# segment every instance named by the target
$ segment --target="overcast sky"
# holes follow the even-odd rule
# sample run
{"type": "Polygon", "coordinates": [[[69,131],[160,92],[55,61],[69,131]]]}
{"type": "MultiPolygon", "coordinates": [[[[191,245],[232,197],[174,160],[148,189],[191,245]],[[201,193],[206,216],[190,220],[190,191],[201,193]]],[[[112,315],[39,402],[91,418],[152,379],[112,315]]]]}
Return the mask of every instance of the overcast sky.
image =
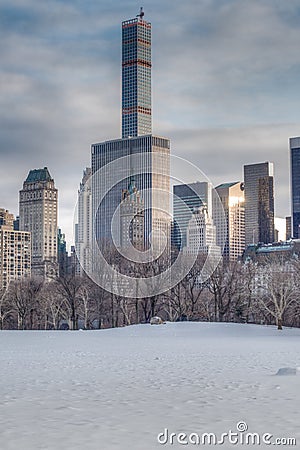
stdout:
{"type": "MultiPolygon", "coordinates": [[[[242,164],[271,160],[275,163],[276,215],[283,216],[290,214],[289,195],[289,137],[300,135],[299,93],[300,89],[300,0],[146,0],[142,2],[145,12],[145,19],[152,22],[153,82],[153,132],[171,138],[173,153],[191,161],[201,168],[214,184],[242,180],[242,164]]],[[[30,169],[48,166],[59,190],[59,224],[70,241],[74,207],[83,169],[90,164],[90,144],[120,137],[120,87],[121,21],[137,16],[141,4],[131,0],[0,0],[0,206],[18,214],[18,193],[30,169]]]]}

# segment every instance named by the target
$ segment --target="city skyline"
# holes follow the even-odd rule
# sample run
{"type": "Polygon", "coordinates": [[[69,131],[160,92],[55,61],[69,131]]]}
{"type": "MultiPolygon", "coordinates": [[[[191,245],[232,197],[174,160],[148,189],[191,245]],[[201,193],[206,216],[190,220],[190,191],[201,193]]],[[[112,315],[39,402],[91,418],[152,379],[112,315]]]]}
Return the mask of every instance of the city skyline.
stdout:
{"type": "MultiPolygon", "coordinates": [[[[295,5],[272,2],[256,1],[244,5],[231,1],[214,1],[190,2],[189,7],[176,2],[167,1],[163,4],[153,1],[143,3],[146,19],[151,22],[155,30],[153,42],[154,114],[153,130],[154,134],[170,136],[172,143],[172,153],[190,160],[201,168],[215,185],[242,179],[242,165],[270,160],[275,164],[275,183],[276,215],[290,215],[290,209],[286,200],[290,198],[289,175],[289,138],[300,134],[296,123],[298,107],[294,93],[298,91],[297,67],[300,61],[297,45],[299,8],[295,5]]],[[[2,127],[0,141],[1,171],[1,206],[17,215],[18,209],[18,192],[28,171],[33,168],[48,166],[60,192],[60,216],[59,223],[70,244],[74,208],[82,169],[89,165],[90,143],[120,137],[119,117],[120,103],[119,87],[121,76],[119,67],[121,38],[119,22],[138,13],[140,5],[133,2],[102,2],[100,6],[96,1],[81,2],[71,5],[66,2],[47,2],[47,6],[31,0],[22,7],[15,1],[4,3],[1,8],[3,43],[1,76],[2,84],[0,113],[2,127]]]]}

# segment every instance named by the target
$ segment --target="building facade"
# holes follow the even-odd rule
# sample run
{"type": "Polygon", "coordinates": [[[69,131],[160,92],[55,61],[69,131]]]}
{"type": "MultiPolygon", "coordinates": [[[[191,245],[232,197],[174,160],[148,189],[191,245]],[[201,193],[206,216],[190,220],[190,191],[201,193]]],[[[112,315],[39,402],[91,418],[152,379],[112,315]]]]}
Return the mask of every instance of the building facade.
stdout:
{"type": "Polygon", "coordinates": [[[10,282],[31,276],[31,237],[30,232],[18,231],[13,229],[13,215],[6,210],[0,209],[0,220],[2,223],[2,212],[5,211],[5,214],[3,214],[6,218],[0,226],[0,287],[5,289],[9,286],[10,282]]]}
{"type": "Polygon", "coordinates": [[[14,220],[14,215],[7,210],[3,208],[0,208],[0,226],[5,225],[9,227],[14,228],[14,224],[15,218],[14,220]]]}
{"type": "Polygon", "coordinates": [[[168,139],[151,135],[115,140],[92,145],[92,206],[94,225],[93,231],[99,246],[111,241],[113,236],[116,247],[120,245],[120,211],[119,207],[121,202],[120,192],[127,189],[131,179],[133,176],[141,194],[145,206],[144,225],[144,246],[149,247],[149,237],[154,230],[170,230],[169,194],[170,186],[170,143],[168,139]],[[113,171],[109,164],[115,162],[113,171]]]}
{"type": "Polygon", "coordinates": [[[225,216],[225,221],[222,216],[220,221],[219,214],[214,214],[214,220],[217,230],[217,244],[222,245],[224,242],[224,247],[223,254],[225,259],[231,261],[235,261],[241,257],[245,248],[245,210],[244,205],[245,201],[244,196],[244,185],[240,182],[234,182],[230,183],[225,183],[218,186],[215,189],[222,204],[225,216]]]}
{"type": "Polygon", "coordinates": [[[292,220],[291,216],[287,216],[285,219],[286,223],[286,239],[288,240],[292,238],[292,220]]]}
{"type": "Polygon", "coordinates": [[[285,242],[288,238],[287,239],[286,226],[286,219],[281,217],[275,217],[274,220],[274,229],[275,227],[274,236],[274,241],[277,242],[285,242]]]}
{"type": "Polygon", "coordinates": [[[294,259],[299,259],[300,253],[300,239],[291,239],[288,241],[282,242],[278,242],[271,244],[252,244],[247,247],[243,255],[244,261],[250,260],[259,262],[264,263],[269,262],[274,263],[276,260],[281,262],[288,261],[294,259]]]}
{"type": "Polygon", "coordinates": [[[66,240],[65,235],[59,227],[57,234],[57,238],[58,256],[58,263],[59,275],[62,276],[66,275],[68,272],[68,256],[66,240]]]}
{"type": "Polygon", "coordinates": [[[187,229],[189,222],[192,217],[193,211],[198,208],[205,205],[207,209],[209,216],[212,217],[212,185],[207,182],[196,182],[194,183],[177,185],[173,186],[173,244],[179,249],[184,248],[187,244],[187,229]]]}
{"type": "Polygon", "coordinates": [[[19,226],[21,231],[31,232],[32,258],[32,276],[42,277],[46,278],[55,276],[58,272],[57,225],[58,191],[55,187],[54,181],[46,167],[42,169],[35,169],[30,171],[24,183],[19,195],[19,226]]]}
{"type": "Polygon", "coordinates": [[[186,234],[186,238],[187,244],[183,251],[190,254],[209,255],[215,257],[221,257],[221,247],[216,245],[216,228],[213,222],[213,219],[209,216],[208,212],[208,208],[205,206],[201,206],[193,211],[192,216],[188,223],[186,234]]]}
{"type": "Polygon", "coordinates": [[[292,208],[292,237],[296,238],[300,237],[300,232],[299,234],[300,226],[300,137],[290,138],[290,168],[291,186],[292,208]]]}
{"type": "Polygon", "coordinates": [[[120,208],[120,210],[121,248],[128,248],[132,246],[137,249],[143,250],[144,246],[144,204],[140,194],[135,184],[135,180],[131,180],[128,189],[122,191],[122,202],[120,208]]]}
{"type": "Polygon", "coordinates": [[[88,272],[91,268],[91,256],[92,234],[92,194],[91,181],[92,169],[87,167],[84,171],[83,176],[78,193],[78,200],[77,209],[78,221],[75,239],[75,245],[77,257],[80,264],[79,263],[79,273],[88,272]]]}
{"type": "Polygon", "coordinates": [[[246,245],[255,244],[259,242],[265,243],[265,244],[274,242],[274,189],[273,164],[269,162],[263,163],[244,165],[245,203],[245,241],[246,245]]]}
{"type": "Polygon", "coordinates": [[[144,14],[141,7],[140,14],[135,18],[122,22],[122,138],[126,138],[133,136],[147,135],[152,133],[151,87],[151,69],[152,65],[151,58],[151,24],[144,19],[144,14]]]}

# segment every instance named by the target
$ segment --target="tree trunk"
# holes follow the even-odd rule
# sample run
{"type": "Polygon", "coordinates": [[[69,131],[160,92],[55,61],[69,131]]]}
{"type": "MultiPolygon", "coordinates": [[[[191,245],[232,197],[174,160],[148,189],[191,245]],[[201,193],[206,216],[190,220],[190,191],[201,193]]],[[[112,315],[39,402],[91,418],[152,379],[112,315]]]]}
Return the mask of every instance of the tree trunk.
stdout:
{"type": "Polygon", "coordinates": [[[140,299],[136,298],[135,305],[135,323],[138,324],[139,322],[139,307],[138,302],[139,304],[139,300],[140,299]]]}
{"type": "Polygon", "coordinates": [[[72,310],[71,323],[72,330],[76,330],[77,328],[77,323],[75,310],[72,310]]]}
{"type": "Polygon", "coordinates": [[[155,300],[155,297],[152,297],[151,300],[151,316],[154,317],[155,315],[155,302],[156,304],[155,300]]]}
{"type": "Polygon", "coordinates": [[[282,330],[283,329],[282,324],[282,319],[283,318],[279,317],[277,319],[277,326],[278,330],[282,330]]]}
{"type": "Polygon", "coordinates": [[[114,328],[115,326],[115,322],[114,318],[115,314],[114,309],[114,294],[111,294],[111,327],[114,328]]]}

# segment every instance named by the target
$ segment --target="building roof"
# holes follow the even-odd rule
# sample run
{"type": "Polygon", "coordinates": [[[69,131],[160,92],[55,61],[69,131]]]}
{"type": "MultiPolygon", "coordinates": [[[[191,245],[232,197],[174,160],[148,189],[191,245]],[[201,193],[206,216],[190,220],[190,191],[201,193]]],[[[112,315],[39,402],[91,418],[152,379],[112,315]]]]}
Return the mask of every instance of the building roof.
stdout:
{"type": "Polygon", "coordinates": [[[293,249],[293,244],[288,242],[284,242],[286,243],[281,243],[277,245],[265,245],[258,248],[257,247],[256,253],[271,253],[276,252],[289,251],[293,249]]]}
{"type": "Polygon", "coordinates": [[[216,189],[229,188],[241,182],[236,181],[238,182],[233,182],[225,183],[221,184],[214,189],[216,189]]]}
{"type": "Polygon", "coordinates": [[[30,171],[25,182],[30,183],[40,181],[53,181],[53,180],[49,172],[47,167],[42,168],[44,169],[36,169],[30,170],[30,171]]]}

